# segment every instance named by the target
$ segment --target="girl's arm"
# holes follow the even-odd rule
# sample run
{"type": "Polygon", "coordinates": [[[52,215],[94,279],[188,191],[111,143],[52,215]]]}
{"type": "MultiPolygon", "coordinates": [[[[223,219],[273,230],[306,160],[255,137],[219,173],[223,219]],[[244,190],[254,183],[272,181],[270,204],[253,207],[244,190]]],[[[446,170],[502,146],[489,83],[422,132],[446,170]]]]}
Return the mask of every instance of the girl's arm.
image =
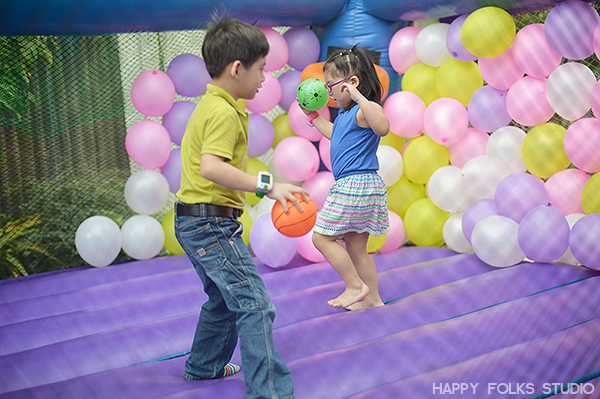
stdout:
{"type": "Polygon", "coordinates": [[[375,134],[382,137],[388,135],[390,127],[389,121],[385,115],[382,108],[379,104],[370,101],[366,98],[352,85],[344,83],[341,88],[341,90],[347,89],[350,94],[352,99],[359,105],[360,109],[357,113],[357,122],[360,126],[369,127],[373,130],[375,134]]]}
{"type": "MultiPolygon", "coordinates": [[[[333,127],[333,123],[318,115],[312,122],[315,128],[325,137],[330,140],[331,140],[332,131],[333,127]]],[[[301,110],[308,116],[313,112],[308,110],[307,110],[300,105],[301,110]]]]}

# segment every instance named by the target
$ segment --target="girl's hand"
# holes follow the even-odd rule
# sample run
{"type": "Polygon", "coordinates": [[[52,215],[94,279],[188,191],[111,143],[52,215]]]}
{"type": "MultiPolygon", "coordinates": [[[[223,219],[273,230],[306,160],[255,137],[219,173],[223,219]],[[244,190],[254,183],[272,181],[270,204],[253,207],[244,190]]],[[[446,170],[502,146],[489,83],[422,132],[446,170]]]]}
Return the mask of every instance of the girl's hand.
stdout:
{"type": "Polygon", "coordinates": [[[301,109],[305,114],[307,116],[309,115],[314,111],[310,111],[301,106],[298,100],[296,98],[295,102],[296,101],[301,109]]]}
{"type": "Polygon", "coordinates": [[[345,89],[348,93],[349,93],[352,100],[357,103],[361,99],[365,97],[358,90],[354,85],[344,82],[346,83],[342,83],[340,87],[340,91],[343,93],[345,89]]]}

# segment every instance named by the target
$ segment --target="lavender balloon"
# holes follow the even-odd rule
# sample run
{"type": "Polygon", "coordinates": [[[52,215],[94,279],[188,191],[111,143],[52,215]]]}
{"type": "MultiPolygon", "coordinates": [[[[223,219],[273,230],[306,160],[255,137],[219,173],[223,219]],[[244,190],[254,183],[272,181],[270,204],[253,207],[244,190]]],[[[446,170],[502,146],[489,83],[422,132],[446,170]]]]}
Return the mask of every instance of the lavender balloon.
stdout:
{"type": "Polygon", "coordinates": [[[169,133],[171,139],[175,144],[180,145],[183,137],[189,120],[196,106],[193,102],[185,101],[178,101],[173,104],[171,109],[163,116],[162,123],[169,133]]]}
{"type": "Polygon", "coordinates": [[[204,60],[198,56],[193,54],[185,53],[177,56],[171,61],[167,69],[167,73],[173,82],[177,93],[186,97],[196,97],[206,93],[207,84],[211,82],[211,78],[206,68],[204,60]]]}
{"type": "Polygon", "coordinates": [[[318,37],[311,29],[304,27],[294,27],[284,33],[283,37],[287,43],[289,51],[288,64],[297,70],[301,71],[307,66],[318,61],[320,50],[320,43],[318,37]]]}
{"type": "Polygon", "coordinates": [[[275,134],[273,124],[265,117],[259,114],[252,114],[249,116],[248,129],[248,156],[252,158],[262,155],[272,146],[275,134]]]}
{"type": "Polygon", "coordinates": [[[465,211],[462,218],[462,225],[463,233],[469,244],[472,244],[471,237],[476,224],[483,219],[489,216],[498,215],[496,204],[492,199],[484,199],[482,200],[476,201],[469,205],[465,211]]]}
{"type": "Polygon", "coordinates": [[[529,211],[521,221],[519,225],[517,236],[520,248],[527,257],[538,262],[551,262],[560,258],[566,251],[569,245],[569,225],[563,214],[555,207],[548,205],[540,205],[529,211]]]}
{"type": "Polygon", "coordinates": [[[597,244],[600,243],[600,214],[595,213],[584,216],[573,225],[569,238],[569,242],[570,248],[574,257],[585,266],[592,269],[600,270],[600,245],[597,244]]]}
{"type": "Polygon", "coordinates": [[[485,85],[476,91],[471,97],[468,104],[468,114],[470,122],[475,128],[485,132],[492,132],[507,125],[512,119],[507,110],[506,103],[507,92],[503,90],[499,90],[489,85],[485,85]]]}
{"type": "Polygon", "coordinates": [[[544,32],[549,45],[558,53],[567,58],[575,60],[582,60],[587,58],[594,53],[593,42],[594,31],[600,20],[598,13],[591,5],[583,1],[577,0],[569,0],[558,4],[550,11],[544,22],[544,32]]]}
{"type": "Polygon", "coordinates": [[[182,162],[181,159],[181,151],[178,147],[174,149],[172,149],[168,160],[161,169],[161,172],[167,180],[171,192],[176,193],[179,191],[181,184],[182,162]]]}
{"type": "Polygon", "coordinates": [[[281,86],[282,92],[281,98],[279,102],[279,106],[288,112],[290,106],[292,102],[296,100],[297,96],[297,89],[300,84],[302,75],[301,71],[295,70],[289,70],[278,77],[281,86]]]}
{"type": "Polygon", "coordinates": [[[446,41],[447,48],[450,54],[456,59],[464,62],[477,60],[478,57],[472,54],[466,49],[462,43],[461,36],[461,29],[465,21],[469,14],[464,14],[455,19],[450,25],[450,27],[447,32],[446,41]]]}
{"type": "Polygon", "coordinates": [[[539,179],[532,175],[524,173],[513,173],[503,179],[496,188],[494,199],[496,203],[498,214],[509,217],[519,223],[528,212],[537,206],[548,204],[548,196],[544,185],[539,179]]]}
{"type": "Polygon", "coordinates": [[[254,253],[259,260],[269,267],[276,268],[287,265],[292,259],[296,253],[298,245],[298,238],[292,238],[284,236],[277,231],[272,221],[270,212],[260,215],[253,223],[250,232],[250,244],[254,253]]]}

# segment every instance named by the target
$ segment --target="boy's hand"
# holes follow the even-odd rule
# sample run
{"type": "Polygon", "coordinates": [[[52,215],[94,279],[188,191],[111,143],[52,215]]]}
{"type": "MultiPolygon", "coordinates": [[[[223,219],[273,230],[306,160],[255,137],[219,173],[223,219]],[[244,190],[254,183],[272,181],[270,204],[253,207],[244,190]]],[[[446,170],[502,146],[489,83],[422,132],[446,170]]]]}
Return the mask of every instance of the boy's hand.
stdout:
{"type": "Polygon", "coordinates": [[[300,194],[305,202],[308,202],[309,200],[307,196],[308,192],[301,187],[290,184],[279,183],[275,182],[273,186],[273,189],[266,194],[268,197],[276,200],[280,202],[283,206],[285,212],[287,213],[288,209],[287,200],[292,201],[300,212],[303,212],[303,209],[300,204],[297,198],[292,193],[300,193],[300,194]]]}

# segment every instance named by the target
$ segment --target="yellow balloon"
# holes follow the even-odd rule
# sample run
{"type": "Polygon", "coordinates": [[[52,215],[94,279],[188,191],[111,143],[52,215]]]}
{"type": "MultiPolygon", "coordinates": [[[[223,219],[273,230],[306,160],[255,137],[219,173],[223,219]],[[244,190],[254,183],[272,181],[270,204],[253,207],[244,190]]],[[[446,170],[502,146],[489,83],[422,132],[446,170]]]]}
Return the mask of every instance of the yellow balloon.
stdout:
{"type": "Polygon", "coordinates": [[[596,213],[600,213],[600,173],[596,173],[588,180],[584,188],[582,196],[582,201],[583,209],[586,214],[596,213]]]}
{"type": "Polygon", "coordinates": [[[380,139],[380,145],[385,145],[390,146],[401,152],[404,145],[404,139],[401,137],[391,132],[388,133],[388,134],[380,139]]]}
{"type": "Polygon", "coordinates": [[[175,235],[174,220],[174,209],[170,209],[165,215],[162,220],[161,224],[165,234],[165,242],[164,247],[170,252],[175,255],[181,255],[185,254],[185,252],[179,243],[175,235]]]}
{"type": "Polygon", "coordinates": [[[402,90],[411,92],[418,95],[424,102],[427,105],[440,97],[436,87],[436,77],[439,67],[433,67],[422,63],[418,63],[409,68],[403,76],[401,82],[402,90]]]}
{"type": "MultiPolygon", "coordinates": [[[[247,163],[247,173],[256,176],[261,171],[269,171],[269,169],[264,163],[259,160],[255,158],[248,158],[247,163]]],[[[250,192],[246,192],[246,203],[250,205],[255,205],[259,203],[261,199],[255,195],[257,194],[250,192]]]]}
{"type": "Polygon", "coordinates": [[[525,165],[531,174],[541,178],[547,178],[560,171],[565,169],[570,165],[570,161],[566,155],[564,148],[564,137],[567,130],[563,127],[554,123],[545,123],[532,128],[526,135],[521,148],[521,154],[525,165]]]}
{"type": "Polygon", "coordinates": [[[416,201],[409,207],[404,218],[404,222],[408,239],[414,244],[418,246],[438,246],[442,245],[444,241],[443,236],[443,228],[444,224],[449,217],[449,213],[440,209],[428,198],[424,198],[416,201]]]}
{"type": "Polygon", "coordinates": [[[284,113],[277,116],[272,122],[274,129],[274,140],[272,146],[273,150],[284,138],[290,137],[297,136],[290,126],[289,122],[288,113],[284,113]]]}
{"type": "Polygon", "coordinates": [[[497,56],[501,54],[508,49],[513,42],[516,34],[516,27],[513,17],[507,12],[500,8],[492,6],[487,6],[479,9],[470,14],[465,20],[461,29],[461,40],[464,47],[472,54],[479,57],[490,58],[497,56]]]}
{"type": "Polygon", "coordinates": [[[383,245],[385,241],[387,235],[385,233],[384,235],[376,236],[372,236],[370,235],[367,242],[367,252],[369,253],[373,253],[378,251],[383,245]]]}
{"type": "Polygon", "coordinates": [[[423,184],[427,183],[432,174],[438,169],[449,164],[449,152],[446,146],[436,143],[429,136],[420,136],[411,141],[404,153],[404,171],[409,180],[415,183],[423,184]]]}
{"type": "Polygon", "coordinates": [[[398,182],[387,188],[388,194],[388,200],[387,204],[389,210],[394,212],[402,218],[404,218],[406,211],[411,204],[417,200],[426,197],[425,185],[411,182],[404,173],[398,182]]]}
{"type": "Polygon", "coordinates": [[[237,220],[243,225],[242,237],[244,242],[248,247],[249,244],[250,230],[253,222],[251,217],[248,211],[245,210],[241,217],[237,220]]]}
{"type": "Polygon", "coordinates": [[[452,58],[444,63],[439,69],[436,76],[436,87],[440,97],[446,97],[453,98],[459,101],[466,107],[468,107],[469,100],[475,91],[482,87],[484,82],[478,66],[474,61],[464,62],[452,58]]]}

